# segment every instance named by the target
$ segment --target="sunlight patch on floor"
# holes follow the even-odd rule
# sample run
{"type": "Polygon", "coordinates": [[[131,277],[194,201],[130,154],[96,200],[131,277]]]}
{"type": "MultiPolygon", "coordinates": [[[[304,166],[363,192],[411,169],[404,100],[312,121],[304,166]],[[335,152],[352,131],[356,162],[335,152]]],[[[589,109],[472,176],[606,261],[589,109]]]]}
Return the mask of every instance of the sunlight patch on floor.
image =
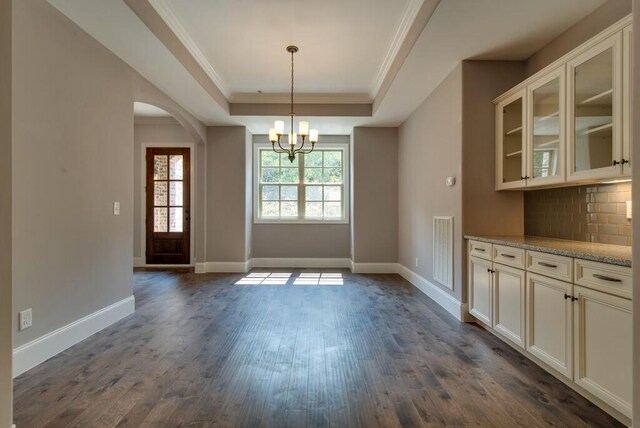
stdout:
{"type": "Polygon", "coordinates": [[[290,273],[276,273],[262,272],[260,273],[251,273],[245,277],[241,279],[234,284],[238,285],[285,285],[288,281],[292,274],[290,273]]]}
{"type": "MultiPolygon", "coordinates": [[[[286,285],[292,276],[292,273],[284,273],[280,272],[276,273],[268,272],[257,272],[251,273],[237,281],[235,285],[286,285]]],[[[300,273],[298,277],[294,279],[293,285],[344,285],[343,277],[341,273],[321,273],[300,273]]]]}
{"type": "Polygon", "coordinates": [[[344,283],[343,278],[341,273],[301,273],[298,278],[295,279],[294,285],[343,285],[344,283]]]}

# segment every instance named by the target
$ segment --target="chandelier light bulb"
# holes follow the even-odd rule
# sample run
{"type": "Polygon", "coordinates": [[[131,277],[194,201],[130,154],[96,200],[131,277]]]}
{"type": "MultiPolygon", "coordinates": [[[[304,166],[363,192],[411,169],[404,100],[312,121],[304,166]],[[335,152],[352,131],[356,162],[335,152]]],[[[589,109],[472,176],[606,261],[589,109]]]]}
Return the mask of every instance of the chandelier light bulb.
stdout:
{"type": "Polygon", "coordinates": [[[277,138],[276,129],[274,128],[270,128],[269,131],[269,141],[273,143],[277,142],[277,138]]]}
{"type": "Polygon", "coordinates": [[[309,133],[309,139],[311,143],[317,143],[318,141],[318,136],[319,134],[317,129],[311,129],[309,133]]]}
{"type": "Polygon", "coordinates": [[[284,133],[284,121],[278,120],[274,122],[274,125],[275,131],[277,135],[283,135],[284,133]]]}
{"type": "Polygon", "coordinates": [[[309,122],[305,121],[301,121],[299,124],[299,134],[304,137],[306,137],[309,133],[309,122]]]}
{"type": "Polygon", "coordinates": [[[289,135],[289,143],[291,146],[295,146],[297,142],[297,133],[294,133],[290,132],[289,135]]]}

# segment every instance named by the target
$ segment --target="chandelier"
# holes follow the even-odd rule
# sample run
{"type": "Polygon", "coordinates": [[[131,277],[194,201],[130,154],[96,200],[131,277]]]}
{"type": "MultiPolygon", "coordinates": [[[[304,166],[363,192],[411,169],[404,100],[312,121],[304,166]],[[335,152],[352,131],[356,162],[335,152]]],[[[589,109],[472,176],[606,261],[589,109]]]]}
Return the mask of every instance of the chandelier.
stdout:
{"type": "Polygon", "coordinates": [[[290,105],[290,114],[289,112],[291,126],[288,135],[288,142],[289,148],[285,149],[281,144],[281,138],[284,134],[284,121],[280,120],[276,120],[274,124],[274,128],[269,129],[269,139],[272,144],[273,151],[277,153],[286,153],[291,163],[295,160],[296,153],[311,153],[318,140],[318,129],[313,129],[309,130],[309,122],[305,121],[300,121],[298,125],[298,133],[294,132],[294,118],[295,114],[294,109],[294,55],[298,50],[298,46],[289,46],[285,49],[291,54],[291,82],[290,105]],[[311,144],[311,148],[307,150],[303,150],[307,136],[311,144]],[[298,148],[298,137],[301,137],[301,143],[298,148]]]}

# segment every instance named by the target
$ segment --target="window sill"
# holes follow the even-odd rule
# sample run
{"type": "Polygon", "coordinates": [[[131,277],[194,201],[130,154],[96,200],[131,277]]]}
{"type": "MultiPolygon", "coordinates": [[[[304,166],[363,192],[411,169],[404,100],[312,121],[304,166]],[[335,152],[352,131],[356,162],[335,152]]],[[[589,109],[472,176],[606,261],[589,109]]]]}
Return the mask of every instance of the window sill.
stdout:
{"type": "Polygon", "coordinates": [[[254,219],[253,222],[255,224],[272,224],[289,225],[307,225],[311,224],[316,225],[348,225],[350,220],[286,220],[254,219]]]}

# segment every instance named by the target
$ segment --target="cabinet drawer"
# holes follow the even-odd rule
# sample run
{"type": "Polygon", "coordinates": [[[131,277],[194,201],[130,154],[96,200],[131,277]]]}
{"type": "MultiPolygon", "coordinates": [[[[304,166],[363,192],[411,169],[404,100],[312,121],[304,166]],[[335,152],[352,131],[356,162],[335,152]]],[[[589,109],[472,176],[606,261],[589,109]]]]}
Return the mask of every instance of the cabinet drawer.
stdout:
{"type": "Polygon", "coordinates": [[[632,268],[614,265],[578,259],[575,259],[575,284],[630,299],[632,298],[632,268]]]}
{"type": "Polygon", "coordinates": [[[527,251],[527,258],[526,269],[531,272],[533,272],[568,282],[572,282],[573,278],[573,259],[568,257],[561,256],[533,251],[527,251]]]}
{"type": "Polygon", "coordinates": [[[493,245],[493,261],[506,265],[522,269],[526,268],[525,267],[525,250],[506,246],[498,245],[493,245]]]}
{"type": "Polygon", "coordinates": [[[476,241],[469,241],[469,253],[470,255],[486,259],[491,260],[492,256],[492,244],[484,242],[476,241]]]}

